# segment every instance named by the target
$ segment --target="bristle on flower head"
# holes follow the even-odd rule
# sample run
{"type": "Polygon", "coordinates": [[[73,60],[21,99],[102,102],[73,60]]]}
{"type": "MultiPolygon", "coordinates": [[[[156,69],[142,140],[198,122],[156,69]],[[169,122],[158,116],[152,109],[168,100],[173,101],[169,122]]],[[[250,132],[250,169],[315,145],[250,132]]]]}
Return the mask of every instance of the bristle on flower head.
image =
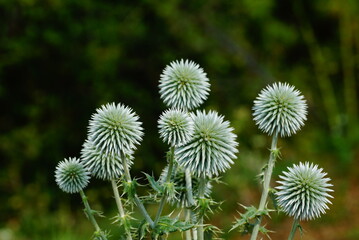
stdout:
{"type": "Polygon", "coordinates": [[[132,109],[121,104],[110,103],[102,106],[93,114],[89,123],[88,138],[99,151],[106,153],[119,153],[121,152],[127,154],[135,149],[142,139],[143,134],[143,130],[139,121],[139,117],[134,113],[132,109]]]}
{"type": "Polygon", "coordinates": [[[278,204],[286,214],[293,217],[298,220],[311,220],[320,217],[320,215],[325,213],[328,208],[327,204],[331,203],[329,199],[333,197],[327,192],[332,192],[333,190],[329,188],[334,185],[328,183],[331,179],[324,176],[328,175],[320,168],[316,165],[307,163],[299,163],[299,165],[294,165],[288,168],[288,171],[284,172],[280,177],[283,181],[277,181],[280,185],[275,188],[279,191],[276,192],[278,204]]]}
{"type": "Polygon", "coordinates": [[[55,180],[60,189],[68,193],[77,193],[84,189],[88,185],[90,177],[90,173],[78,159],[74,158],[69,158],[59,162],[56,168],[55,173],[55,180]]]}
{"type": "Polygon", "coordinates": [[[187,112],[183,110],[171,109],[165,111],[160,117],[158,124],[160,136],[163,140],[165,142],[172,146],[180,146],[187,143],[191,138],[193,134],[194,129],[192,120],[187,112]]]}
{"type": "Polygon", "coordinates": [[[286,137],[296,133],[305,123],[307,112],[307,105],[304,98],[299,91],[294,89],[294,87],[286,83],[281,83],[279,82],[267,87],[261,91],[259,95],[254,102],[253,111],[254,119],[259,128],[264,132],[270,135],[279,135],[282,137],[286,137]]]}
{"type": "Polygon", "coordinates": [[[234,130],[229,125],[229,121],[224,121],[222,116],[219,116],[217,112],[212,111],[206,112],[197,111],[193,116],[194,128],[194,134],[190,141],[186,144],[180,147],[176,148],[175,153],[176,158],[179,165],[190,170],[195,176],[209,176],[207,177],[215,176],[228,169],[236,157],[237,149],[236,135],[232,131],[234,130]]]}
{"type": "Polygon", "coordinates": [[[161,98],[168,107],[190,110],[195,108],[202,104],[206,100],[209,93],[209,86],[210,88],[209,80],[206,75],[206,74],[200,66],[192,61],[186,60],[182,60],[178,61],[174,61],[167,65],[160,77],[160,83],[159,85],[161,98]]]}

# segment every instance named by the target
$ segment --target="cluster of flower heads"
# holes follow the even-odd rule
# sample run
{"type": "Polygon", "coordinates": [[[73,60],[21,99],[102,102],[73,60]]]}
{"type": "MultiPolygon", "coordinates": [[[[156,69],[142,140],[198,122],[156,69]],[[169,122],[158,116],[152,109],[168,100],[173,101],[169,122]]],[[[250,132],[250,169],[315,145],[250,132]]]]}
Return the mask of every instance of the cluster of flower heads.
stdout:
{"type": "Polygon", "coordinates": [[[320,215],[325,213],[328,208],[327,204],[331,203],[329,199],[333,197],[328,193],[333,191],[330,187],[334,185],[328,183],[331,179],[324,176],[328,175],[315,165],[307,162],[305,163],[299,163],[299,165],[293,165],[293,167],[288,167],[288,171],[284,172],[280,177],[282,180],[277,182],[281,184],[275,188],[279,191],[276,193],[278,204],[286,214],[293,217],[298,220],[311,220],[320,217],[320,215]]]}
{"type": "Polygon", "coordinates": [[[296,133],[304,124],[305,119],[306,121],[307,107],[306,102],[300,92],[293,87],[286,83],[274,83],[273,85],[269,86],[262,90],[254,102],[253,112],[254,119],[259,128],[264,132],[270,135],[279,135],[282,137],[286,137],[296,133]]]}

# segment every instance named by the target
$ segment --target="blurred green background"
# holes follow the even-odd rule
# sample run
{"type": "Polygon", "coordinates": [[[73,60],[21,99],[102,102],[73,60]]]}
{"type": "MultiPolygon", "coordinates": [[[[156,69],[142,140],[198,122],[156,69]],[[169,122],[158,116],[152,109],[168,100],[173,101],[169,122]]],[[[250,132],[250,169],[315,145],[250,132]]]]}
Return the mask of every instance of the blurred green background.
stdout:
{"type": "MultiPolygon", "coordinates": [[[[159,98],[158,81],[163,68],[171,61],[183,58],[195,61],[206,71],[211,82],[211,93],[203,108],[216,110],[230,120],[238,136],[240,154],[234,166],[223,175],[222,180],[228,184],[215,186],[213,196],[218,201],[224,201],[220,215],[209,220],[227,232],[241,208],[237,203],[258,206],[260,189],[256,176],[267,159],[270,139],[258,130],[251,117],[251,109],[254,99],[262,88],[275,81],[287,82],[299,89],[308,101],[309,109],[308,121],[302,130],[294,136],[279,141],[283,156],[274,170],[273,186],[280,172],[292,164],[301,161],[310,161],[320,165],[330,175],[335,190],[333,204],[327,214],[316,221],[304,223],[305,232],[304,239],[359,239],[359,145],[358,100],[359,72],[359,2],[355,0],[299,0],[295,1],[249,0],[228,1],[210,0],[187,1],[171,0],[164,1],[146,0],[141,1],[49,0],[1,0],[0,7],[0,100],[3,110],[0,116],[0,240],[71,239],[90,239],[93,229],[83,214],[80,196],[62,193],[55,184],[53,173],[58,162],[66,157],[78,157],[86,135],[88,120],[97,107],[108,102],[121,102],[132,107],[140,117],[145,129],[144,142],[138,149],[132,172],[134,176],[143,176],[142,171],[158,176],[165,163],[166,146],[160,142],[157,130],[157,119],[165,107],[159,98]]],[[[115,207],[109,183],[93,179],[86,192],[93,208],[104,211],[107,217],[115,216],[115,207]]],[[[275,212],[267,226],[274,231],[272,239],[286,239],[290,230],[291,219],[275,212]]],[[[101,219],[99,223],[107,229],[112,228],[113,239],[119,236],[115,226],[111,225],[109,220],[101,219]]],[[[247,239],[234,231],[223,236],[227,239],[247,239]]],[[[152,212],[157,206],[148,206],[152,212]]]]}

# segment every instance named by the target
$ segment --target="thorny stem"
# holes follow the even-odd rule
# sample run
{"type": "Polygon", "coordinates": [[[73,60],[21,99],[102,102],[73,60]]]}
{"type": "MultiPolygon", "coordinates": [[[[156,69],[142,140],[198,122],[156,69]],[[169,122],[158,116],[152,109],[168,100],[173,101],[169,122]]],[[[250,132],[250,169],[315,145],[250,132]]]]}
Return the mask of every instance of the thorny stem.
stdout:
{"type": "MultiPolygon", "coordinates": [[[[204,197],[206,181],[206,178],[203,176],[202,175],[199,179],[199,199],[205,198],[204,197]]],[[[198,224],[199,224],[198,229],[197,227],[198,233],[198,239],[200,240],[204,240],[204,230],[203,226],[204,222],[203,220],[204,216],[202,216],[204,215],[200,216],[198,224]]]]}
{"type": "MultiPolygon", "coordinates": [[[[185,213],[185,220],[186,222],[190,222],[191,214],[191,210],[189,209],[184,209],[185,213]]],[[[185,233],[185,239],[188,240],[192,240],[191,231],[192,230],[187,230],[185,233]]]]}
{"type": "MultiPolygon", "coordinates": [[[[275,163],[276,158],[277,154],[273,151],[277,150],[277,146],[278,136],[276,133],[272,138],[271,148],[270,151],[271,151],[269,159],[267,168],[264,174],[263,184],[263,188],[260,202],[259,206],[258,211],[260,211],[264,210],[266,204],[269,191],[269,189],[271,177],[275,163]]],[[[256,240],[257,238],[258,233],[260,225],[262,218],[261,220],[261,216],[258,220],[257,224],[254,226],[250,240],[256,240]]]]}
{"type": "MultiPolygon", "coordinates": [[[[169,183],[172,175],[174,160],[174,149],[176,149],[172,146],[173,147],[170,147],[169,157],[168,162],[169,160],[169,165],[166,178],[165,179],[165,183],[169,183]]],[[[155,227],[156,226],[162,213],[165,202],[167,197],[167,193],[165,192],[164,192],[160,202],[159,208],[156,215],[154,222],[155,227]]]]}
{"type": "MultiPolygon", "coordinates": [[[[194,205],[193,193],[192,184],[192,177],[189,169],[187,169],[186,168],[185,173],[186,188],[187,198],[190,208],[191,207],[194,205]]],[[[187,209],[186,211],[188,219],[188,222],[195,222],[193,217],[193,213],[191,209],[187,209]]],[[[191,230],[187,230],[186,233],[186,239],[191,240],[191,230]]],[[[197,235],[196,228],[192,228],[193,236],[194,239],[197,239],[197,235]]],[[[187,219],[186,220],[187,222],[187,219]]]]}
{"type": "MultiPolygon", "coordinates": [[[[124,208],[123,207],[119,193],[116,181],[113,179],[112,178],[111,182],[113,190],[116,203],[119,212],[120,218],[124,218],[125,216],[124,208]]],[[[127,233],[127,238],[128,240],[132,240],[131,234],[129,230],[125,226],[126,235],[127,233]]]]}
{"type": "MultiPolygon", "coordinates": [[[[153,220],[152,220],[144,206],[138,196],[136,192],[134,195],[134,199],[135,203],[138,208],[140,212],[149,224],[152,229],[155,227],[153,220]]],[[[132,181],[129,170],[127,162],[127,157],[125,157],[123,162],[124,172],[125,177],[127,181],[131,182],[132,181]]]]}
{"type": "Polygon", "coordinates": [[[298,219],[294,219],[292,226],[292,228],[290,234],[288,238],[288,240],[293,240],[295,235],[295,233],[297,229],[300,225],[299,226],[299,221],[298,219]]]}

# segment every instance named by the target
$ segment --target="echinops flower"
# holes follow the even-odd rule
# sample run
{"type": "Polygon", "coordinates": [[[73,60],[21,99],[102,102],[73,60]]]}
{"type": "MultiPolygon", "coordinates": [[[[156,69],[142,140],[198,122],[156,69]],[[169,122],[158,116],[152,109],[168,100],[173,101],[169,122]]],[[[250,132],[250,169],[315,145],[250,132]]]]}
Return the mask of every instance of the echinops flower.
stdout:
{"type": "Polygon", "coordinates": [[[55,180],[60,189],[68,193],[77,193],[84,189],[88,185],[90,177],[90,173],[78,159],[74,158],[69,158],[59,162],[56,168],[55,173],[55,180]]]}
{"type": "MultiPolygon", "coordinates": [[[[186,187],[186,183],[185,170],[181,167],[176,164],[173,169],[170,181],[174,183],[176,191],[175,196],[175,198],[173,198],[169,199],[169,203],[178,207],[190,207],[191,205],[188,201],[188,199],[186,187]]],[[[192,175],[191,177],[192,185],[192,192],[195,197],[200,195],[199,194],[199,181],[198,177],[192,175]]],[[[210,195],[212,187],[210,181],[207,181],[205,185],[204,194],[205,197],[208,197],[210,195]]],[[[160,182],[164,182],[168,173],[168,166],[163,169],[163,170],[160,177],[160,182]]]]}
{"type": "Polygon", "coordinates": [[[307,163],[299,163],[299,165],[293,165],[293,167],[288,167],[288,171],[283,173],[280,177],[283,181],[277,181],[280,185],[275,188],[279,191],[276,193],[278,204],[286,214],[293,217],[298,220],[311,220],[320,217],[320,215],[325,213],[328,208],[327,204],[331,203],[329,199],[333,197],[328,192],[334,191],[328,187],[334,186],[329,183],[330,179],[325,177],[327,174],[320,168],[316,165],[307,163]]]}
{"type": "Polygon", "coordinates": [[[260,129],[271,136],[274,135],[279,135],[282,137],[286,137],[296,133],[305,123],[307,112],[307,105],[305,99],[298,90],[286,83],[281,83],[279,82],[267,87],[261,91],[259,95],[254,102],[253,111],[254,120],[260,129]]]}
{"type": "Polygon", "coordinates": [[[99,150],[90,140],[86,140],[81,151],[81,162],[88,168],[92,175],[99,179],[106,180],[111,180],[119,178],[123,173],[124,170],[123,165],[123,161],[127,161],[127,164],[130,165],[132,164],[131,157],[133,152],[130,152],[126,159],[124,159],[126,156],[115,151],[111,152],[107,152],[99,150]]]}
{"type": "Polygon", "coordinates": [[[132,109],[121,104],[109,103],[96,110],[96,114],[93,114],[89,123],[88,134],[88,140],[93,143],[97,150],[103,153],[123,153],[127,154],[135,149],[142,139],[143,134],[143,130],[139,121],[139,117],[134,113],[132,109]]]}
{"type": "Polygon", "coordinates": [[[183,110],[171,109],[165,111],[160,117],[158,124],[160,136],[163,140],[165,142],[172,146],[180,146],[186,143],[191,139],[194,129],[192,120],[187,112],[183,110]]]}
{"type": "Polygon", "coordinates": [[[160,83],[159,85],[161,98],[167,106],[174,108],[179,108],[189,110],[193,109],[197,107],[203,103],[208,97],[210,84],[206,74],[200,66],[192,61],[181,59],[183,60],[178,61],[174,61],[167,65],[163,71],[160,77],[160,83]]]}
{"type": "Polygon", "coordinates": [[[217,112],[211,111],[207,113],[204,111],[198,111],[193,115],[194,129],[194,134],[190,141],[186,144],[175,149],[175,156],[179,165],[190,170],[195,176],[206,176],[210,177],[224,171],[230,167],[236,157],[237,149],[236,135],[232,131],[234,130],[229,125],[229,121],[224,121],[222,116],[219,116],[217,112]]]}

